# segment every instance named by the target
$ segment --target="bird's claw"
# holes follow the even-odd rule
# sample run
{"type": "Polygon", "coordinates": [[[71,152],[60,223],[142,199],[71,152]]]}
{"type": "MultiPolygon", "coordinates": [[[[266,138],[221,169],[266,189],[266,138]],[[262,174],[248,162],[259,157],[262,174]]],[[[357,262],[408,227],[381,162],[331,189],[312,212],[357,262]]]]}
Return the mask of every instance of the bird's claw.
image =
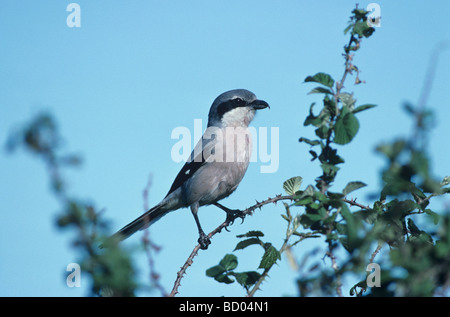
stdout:
{"type": "Polygon", "coordinates": [[[204,232],[200,232],[200,237],[199,235],[198,243],[200,244],[200,248],[203,250],[206,250],[211,242],[210,240],[204,232]]]}
{"type": "MultiPolygon", "coordinates": [[[[237,218],[241,218],[242,220],[241,224],[243,223],[245,218],[245,214],[240,210],[231,210],[231,209],[226,212],[226,214],[227,214],[225,222],[229,223],[228,224],[227,226],[232,225],[237,218]]],[[[228,231],[226,227],[224,228],[228,231]]]]}

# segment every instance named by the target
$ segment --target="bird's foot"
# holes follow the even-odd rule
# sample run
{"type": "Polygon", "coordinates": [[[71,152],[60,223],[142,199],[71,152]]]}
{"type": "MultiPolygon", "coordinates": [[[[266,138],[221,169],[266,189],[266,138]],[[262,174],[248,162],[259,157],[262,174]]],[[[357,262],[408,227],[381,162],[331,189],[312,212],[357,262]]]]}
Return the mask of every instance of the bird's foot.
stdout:
{"type": "Polygon", "coordinates": [[[200,248],[203,250],[206,250],[211,242],[209,238],[207,236],[202,230],[199,234],[199,236],[198,243],[200,244],[200,248]]]}
{"type": "Polygon", "coordinates": [[[241,224],[243,223],[245,218],[245,214],[240,210],[236,209],[229,209],[227,210],[226,211],[226,218],[225,222],[229,223],[228,224],[228,225],[232,225],[237,218],[241,218],[242,220],[241,224]]]}
{"type": "Polygon", "coordinates": [[[226,222],[225,231],[226,229],[228,231],[227,227],[233,224],[235,219],[237,218],[241,218],[243,224],[246,215],[245,215],[243,211],[236,209],[230,209],[216,202],[216,203],[213,204],[226,212],[226,217],[225,224],[226,222]]]}

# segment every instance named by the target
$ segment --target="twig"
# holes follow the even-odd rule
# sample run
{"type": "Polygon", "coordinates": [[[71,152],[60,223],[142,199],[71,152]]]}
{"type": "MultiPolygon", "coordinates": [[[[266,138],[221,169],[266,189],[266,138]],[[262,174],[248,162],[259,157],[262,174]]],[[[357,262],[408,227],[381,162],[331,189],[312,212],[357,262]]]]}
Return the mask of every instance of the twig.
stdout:
{"type": "MultiPolygon", "coordinates": [[[[215,229],[206,236],[210,239],[216,234],[221,232],[225,228],[232,224],[237,217],[243,216],[252,215],[254,210],[258,209],[265,205],[272,203],[276,203],[282,200],[293,200],[295,196],[286,196],[278,195],[273,198],[269,198],[261,202],[256,201],[256,204],[242,211],[231,218],[225,221],[215,229]]],[[[187,268],[192,265],[193,259],[197,254],[200,247],[199,243],[193,250],[184,264],[181,268],[179,272],[177,272],[177,277],[174,283],[174,286],[171,292],[168,296],[173,297],[178,293],[178,289],[181,284],[181,280],[186,272],[187,268]]]]}
{"type": "Polygon", "coordinates": [[[380,242],[377,247],[373,253],[372,254],[370,258],[369,263],[373,263],[374,259],[376,256],[380,251],[383,245],[380,242]]]}
{"type": "MultiPolygon", "coordinates": [[[[168,296],[164,288],[159,281],[160,275],[156,272],[155,268],[153,255],[152,251],[158,252],[160,251],[160,247],[153,243],[150,238],[150,234],[148,229],[146,229],[143,235],[142,240],[148,261],[149,269],[150,281],[153,286],[157,288],[164,297],[168,296]]],[[[148,201],[148,197],[150,188],[152,184],[152,176],[150,173],[146,187],[144,189],[143,193],[144,211],[149,210],[148,201]]]]}
{"type": "Polygon", "coordinates": [[[424,131],[425,127],[425,123],[423,122],[425,118],[425,112],[427,104],[434,80],[440,54],[449,47],[450,42],[446,41],[445,42],[441,42],[436,45],[433,50],[432,55],[430,58],[424,82],[418,102],[418,106],[415,112],[415,117],[416,121],[415,123],[414,132],[412,133],[411,144],[419,144],[419,146],[426,146],[427,144],[424,133],[420,134],[421,130],[424,131]]]}
{"type": "Polygon", "coordinates": [[[181,268],[179,272],[177,272],[177,277],[175,281],[174,286],[171,292],[168,296],[173,297],[178,293],[178,289],[181,284],[180,283],[188,267],[193,264],[193,258],[197,255],[199,248],[200,250],[200,245],[198,244],[193,250],[184,264],[181,268]]]}
{"type": "Polygon", "coordinates": [[[334,95],[335,104],[336,110],[336,117],[339,113],[339,109],[338,104],[339,97],[341,90],[344,86],[344,83],[348,74],[352,72],[352,66],[351,62],[354,54],[350,54],[350,48],[353,42],[356,41],[358,46],[359,42],[354,36],[355,35],[351,35],[350,40],[348,45],[344,47],[345,55],[344,53],[345,59],[345,69],[342,77],[340,81],[336,83],[336,92],[334,95]]]}
{"type": "Polygon", "coordinates": [[[368,206],[363,205],[356,202],[356,199],[349,199],[343,198],[342,200],[347,203],[353,206],[356,206],[361,208],[362,209],[369,210],[373,209],[368,206]]]}
{"type": "Polygon", "coordinates": [[[331,259],[332,263],[332,267],[336,273],[337,274],[336,278],[337,282],[336,290],[338,297],[343,297],[342,291],[341,286],[342,288],[341,277],[339,273],[338,275],[339,267],[337,264],[336,258],[332,251],[331,243],[329,243],[329,251],[327,251],[326,255],[331,259]]]}
{"type": "Polygon", "coordinates": [[[268,273],[272,266],[270,268],[266,268],[260,277],[251,290],[247,293],[247,297],[253,297],[256,292],[259,288],[260,286],[268,275],[268,273]]]}

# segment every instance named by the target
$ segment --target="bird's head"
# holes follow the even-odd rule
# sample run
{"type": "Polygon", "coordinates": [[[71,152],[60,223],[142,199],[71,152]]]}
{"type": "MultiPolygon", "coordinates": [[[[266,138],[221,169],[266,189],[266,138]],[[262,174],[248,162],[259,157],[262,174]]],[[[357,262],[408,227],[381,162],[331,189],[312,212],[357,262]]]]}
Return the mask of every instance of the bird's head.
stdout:
{"type": "Polygon", "coordinates": [[[215,99],[210,109],[208,120],[208,127],[212,126],[221,127],[227,127],[236,126],[247,127],[254,117],[256,110],[263,109],[269,107],[268,103],[262,100],[260,100],[250,91],[243,89],[235,89],[223,93],[215,99]]]}

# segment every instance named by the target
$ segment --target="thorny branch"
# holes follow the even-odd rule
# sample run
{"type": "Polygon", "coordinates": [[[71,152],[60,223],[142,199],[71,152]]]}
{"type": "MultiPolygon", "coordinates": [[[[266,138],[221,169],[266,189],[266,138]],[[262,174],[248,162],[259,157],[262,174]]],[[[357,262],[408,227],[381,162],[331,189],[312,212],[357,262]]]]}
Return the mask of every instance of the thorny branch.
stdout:
{"type": "MultiPolygon", "coordinates": [[[[256,204],[238,213],[232,218],[225,221],[207,235],[209,239],[223,230],[221,229],[226,229],[234,220],[240,216],[244,216],[252,215],[255,210],[264,206],[271,203],[276,203],[283,200],[295,200],[295,195],[278,195],[273,198],[269,198],[266,200],[260,202],[256,201],[256,204]]],[[[168,296],[173,297],[178,293],[178,289],[181,285],[181,281],[188,268],[193,264],[193,260],[197,254],[200,248],[200,244],[196,245],[184,264],[177,273],[177,277],[174,283],[173,288],[171,292],[168,296]]],[[[354,200],[349,200],[344,198],[343,201],[351,205],[360,207],[360,208],[368,210],[372,208],[362,205],[358,203],[354,200]]],[[[255,292],[259,288],[254,287],[255,292]]],[[[254,294],[249,293],[248,296],[252,296],[254,294]]],[[[261,282],[265,279],[263,278],[261,282]]]]}
{"type": "MultiPolygon", "coordinates": [[[[293,200],[295,196],[289,196],[278,195],[273,198],[269,198],[266,200],[260,202],[256,201],[256,204],[238,213],[231,218],[225,221],[215,229],[207,235],[210,240],[213,236],[222,231],[222,229],[227,228],[237,218],[241,216],[245,216],[252,215],[255,210],[265,205],[272,203],[276,203],[282,200],[293,200]]],[[[177,277],[174,283],[174,286],[171,292],[168,296],[173,297],[178,293],[178,289],[181,284],[181,280],[186,272],[187,268],[192,265],[194,257],[196,256],[200,248],[200,244],[196,245],[186,261],[177,274],[177,277]]]]}

